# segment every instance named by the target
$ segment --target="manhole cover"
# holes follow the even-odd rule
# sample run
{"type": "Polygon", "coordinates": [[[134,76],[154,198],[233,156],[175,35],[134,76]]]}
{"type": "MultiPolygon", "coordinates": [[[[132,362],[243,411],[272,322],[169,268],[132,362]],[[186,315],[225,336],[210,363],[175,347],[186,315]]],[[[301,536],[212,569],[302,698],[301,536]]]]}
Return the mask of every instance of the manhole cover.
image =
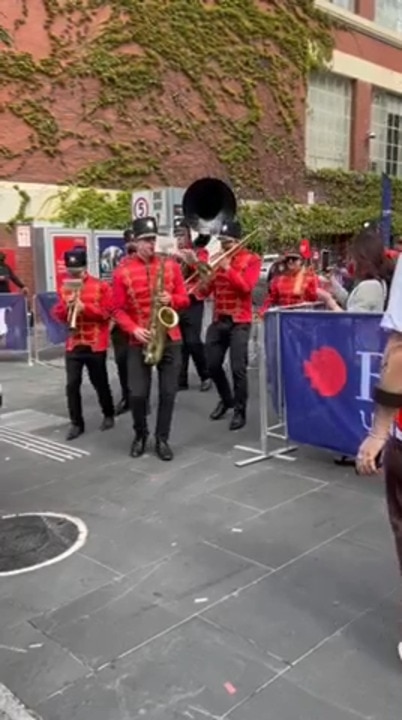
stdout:
{"type": "Polygon", "coordinates": [[[3,516],[0,520],[0,576],[14,575],[29,571],[61,561],[82,547],[86,540],[88,532],[86,526],[80,519],[65,515],[54,513],[26,513],[22,514],[3,516]]]}

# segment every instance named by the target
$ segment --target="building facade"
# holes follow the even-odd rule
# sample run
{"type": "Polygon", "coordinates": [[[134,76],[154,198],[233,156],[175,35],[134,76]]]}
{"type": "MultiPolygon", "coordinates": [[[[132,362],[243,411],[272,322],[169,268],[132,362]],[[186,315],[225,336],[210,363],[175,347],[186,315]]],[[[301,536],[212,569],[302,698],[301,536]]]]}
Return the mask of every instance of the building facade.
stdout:
{"type": "Polygon", "coordinates": [[[306,105],[306,133],[305,156],[307,167],[313,170],[325,168],[363,171],[385,172],[392,176],[402,178],[402,0],[316,0],[316,5],[340,23],[335,33],[335,47],[329,71],[311,74],[306,105]]]}

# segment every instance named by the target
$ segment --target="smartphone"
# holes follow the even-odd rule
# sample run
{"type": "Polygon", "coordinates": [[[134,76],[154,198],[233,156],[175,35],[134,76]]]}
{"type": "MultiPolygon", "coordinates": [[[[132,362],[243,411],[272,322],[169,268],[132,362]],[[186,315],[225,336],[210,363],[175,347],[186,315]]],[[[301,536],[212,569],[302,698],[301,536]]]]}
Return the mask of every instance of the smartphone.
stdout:
{"type": "MultiPolygon", "coordinates": [[[[377,470],[378,470],[382,469],[383,465],[384,450],[381,450],[377,455],[375,459],[375,465],[377,470]]],[[[357,475],[358,473],[357,468],[355,463],[355,471],[357,475]]]]}
{"type": "Polygon", "coordinates": [[[330,261],[330,255],[329,250],[322,250],[321,255],[321,272],[323,273],[327,273],[329,269],[330,261]]]}

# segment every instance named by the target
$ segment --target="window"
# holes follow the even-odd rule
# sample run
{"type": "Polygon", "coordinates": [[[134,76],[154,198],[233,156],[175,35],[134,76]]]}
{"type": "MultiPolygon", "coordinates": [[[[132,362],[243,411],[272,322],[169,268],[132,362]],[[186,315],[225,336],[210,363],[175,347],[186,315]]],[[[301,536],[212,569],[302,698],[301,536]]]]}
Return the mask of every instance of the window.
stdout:
{"type": "Polygon", "coordinates": [[[375,22],[384,27],[396,32],[402,33],[402,0],[376,0],[375,7],[375,22]]]}
{"type": "Polygon", "coordinates": [[[329,0],[331,3],[337,6],[355,13],[355,0],[329,0]]]}
{"type": "Polygon", "coordinates": [[[330,73],[316,73],[310,77],[307,100],[306,127],[306,165],[312,169],[331,168],[349,169],[350,154],[351,110],[352,84],[350,80],[330,73]]]}
{"type": "Polygon", "coordinates": [[[395,96],[382,92],[377,92],[373,99],[371,131],[375,133],[375,137],[370,140],[370,157],[372,170],[376,172],[384,172],[392,176],[396,176],[402,178],[402,96],[395,96]]]}

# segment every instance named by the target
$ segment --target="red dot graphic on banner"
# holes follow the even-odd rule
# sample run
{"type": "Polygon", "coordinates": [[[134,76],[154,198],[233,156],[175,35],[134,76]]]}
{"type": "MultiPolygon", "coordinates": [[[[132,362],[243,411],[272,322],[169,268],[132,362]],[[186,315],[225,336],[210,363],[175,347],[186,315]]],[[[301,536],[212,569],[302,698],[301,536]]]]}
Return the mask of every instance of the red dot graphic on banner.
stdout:
{"type": "Polygon", "coordinates": [[[347,367],[341,355],[333,348],[324,346],[312,353],[309,360],[305,361],[303,367],[305,376],[309,379],[312,390],[322,397],[329,398],[335,397],[340,394],[346,385],[347,381],[347,367]]]}

